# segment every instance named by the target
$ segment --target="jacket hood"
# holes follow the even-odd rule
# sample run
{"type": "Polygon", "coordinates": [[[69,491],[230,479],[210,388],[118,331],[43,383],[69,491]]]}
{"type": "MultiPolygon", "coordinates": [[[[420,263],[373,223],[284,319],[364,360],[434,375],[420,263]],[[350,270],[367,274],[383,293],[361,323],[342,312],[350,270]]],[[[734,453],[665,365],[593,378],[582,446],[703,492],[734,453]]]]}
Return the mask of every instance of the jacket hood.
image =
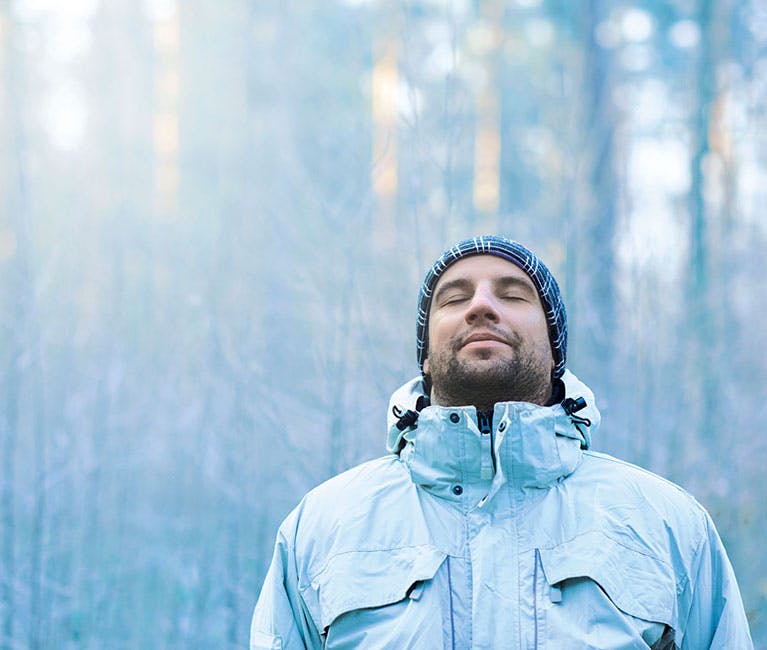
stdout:
{"type": "MultiPolygon", "coordinates": [[[[387,414],[387,450],[392,453],[399,453],[405,434],[411,426],[401,430],[397,425],[400,419],[397,413],[403,413],[409,410],[415,412],[418,399],[426,396],[422,376],[417,376],[404,384],[393,393],[390,399],[387,414]]],[[[596,405],[594,395],[590,388],[582,382],[570,371],[566,369],[561,378],[565,388],[565,399],[569,398],[575,400],[582,398],[586,405],[576,413],[577,419],[583,421],[573,425],[582,438],[582,446],[585,450],[591,446],[591,436],[598,428],[601,421],[601,415],[596,405]]],[[[561,403],[549,406],[537,408],[565,411],[561,403]]]]}

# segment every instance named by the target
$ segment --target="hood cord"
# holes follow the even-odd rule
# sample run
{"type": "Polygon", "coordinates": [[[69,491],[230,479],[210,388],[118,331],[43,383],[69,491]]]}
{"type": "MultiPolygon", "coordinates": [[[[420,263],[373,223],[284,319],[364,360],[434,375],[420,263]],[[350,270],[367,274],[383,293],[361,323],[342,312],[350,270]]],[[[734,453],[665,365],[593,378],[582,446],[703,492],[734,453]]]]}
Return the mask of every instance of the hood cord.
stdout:
{"type": "Polygon", "coordinates": [[[575,413],[585,408],[587,405],[586,400],[580,396],[574,399],[569,397],[563,400],[561,404],[566,414],[570,417],[571,421],[580,434],[586,439],[585,433],[581,430],[579,425],[583,425],[587,428],[591,426],[591,420],[587,418],[575,415],[575,413]]]}
{"type": "Polygon", "coordinates": [[[400,406],[396,405],[392,407],[392,413],[397,418],[396,427],[400,432],[408,428],[416,428],[419,415],[421,410],[430,404],[429,399],[424,395],[420,395],[416,402],[415,411],[409,409],[403,410],[400,406]]]}
{"type": "Polygon", "coordinates": [[[419,416],[418,412],[408,409],[403,412],[399,406],[395,405],[392,409],[392,413],[397,419],[396,426],[399,431],[402,431],[408,428],[415,426],[419,416]]]}

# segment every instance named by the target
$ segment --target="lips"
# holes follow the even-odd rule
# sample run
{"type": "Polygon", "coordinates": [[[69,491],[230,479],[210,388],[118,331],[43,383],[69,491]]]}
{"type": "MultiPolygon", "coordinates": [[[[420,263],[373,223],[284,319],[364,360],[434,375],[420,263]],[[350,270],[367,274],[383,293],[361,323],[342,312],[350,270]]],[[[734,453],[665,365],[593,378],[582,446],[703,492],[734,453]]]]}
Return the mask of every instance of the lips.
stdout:
{"type": "Polygon", "coordinates": [[[489,332],[478,332],[470,335],[462,341],[461,346],[462,347],[474,342],[493,341],[509,345],[509,341],[502,337],[489,332]]]}

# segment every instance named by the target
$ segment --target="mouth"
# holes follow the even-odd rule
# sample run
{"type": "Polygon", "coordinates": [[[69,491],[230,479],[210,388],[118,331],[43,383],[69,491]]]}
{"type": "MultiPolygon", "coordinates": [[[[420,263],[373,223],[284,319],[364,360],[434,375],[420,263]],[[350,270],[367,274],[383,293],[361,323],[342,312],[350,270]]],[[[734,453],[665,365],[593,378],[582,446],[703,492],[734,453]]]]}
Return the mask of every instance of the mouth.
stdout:
{"type": "Polygon", "coordinates": [[[509,342],[504,338],[488,332],[481,333],[475,333],[465,338],[461,343],[461,347],[487,345],[493,345],[498,344],[509,345],[509,342]]]}

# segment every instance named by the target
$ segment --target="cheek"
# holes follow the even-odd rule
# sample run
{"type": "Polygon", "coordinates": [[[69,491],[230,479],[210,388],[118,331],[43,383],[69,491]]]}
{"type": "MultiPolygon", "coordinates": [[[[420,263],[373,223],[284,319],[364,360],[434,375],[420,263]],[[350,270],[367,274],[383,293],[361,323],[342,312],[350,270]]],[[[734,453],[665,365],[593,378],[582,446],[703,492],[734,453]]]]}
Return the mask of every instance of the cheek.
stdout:
{"type": "Polygon", "coordinates": [[[550,349],[548,325],[544,314],[540,312],[534,311],[523,316],[516,321],[521,329],[527,333],[529,340],[535,341],[538,347],[550,349]]]}
{"type": "Polygon", "coordinates": [[[547,322],[545,314],[541,306],[529,305],[528,307],[520,316],[531,330],[535,330],[539,332],[547,332],[547,322]]]}
{"type": "Polygon", "coordinates": [[[435,317],[431,316],[429,323],[429,348],[438,347],[450,336],[450,326],[443,314],[435,317]]]}
{"type": "Polygon", "coordinates": [[[552,353],[551,344],[549,336],[548,324],[544,319],[543,323],[539,324],[537,331],[536,339],[538,340],[539,346],[541,349],[546,351],[550,356],[552,353]]]}
{"type": "Polygon", "coordinates": [[[460,317],[455,317],[451,316],[442,318],[434,329],[434,340],[435,346],[439,349],[450,348],[457,337],[466,330],[464,319],[460,317]]]}

